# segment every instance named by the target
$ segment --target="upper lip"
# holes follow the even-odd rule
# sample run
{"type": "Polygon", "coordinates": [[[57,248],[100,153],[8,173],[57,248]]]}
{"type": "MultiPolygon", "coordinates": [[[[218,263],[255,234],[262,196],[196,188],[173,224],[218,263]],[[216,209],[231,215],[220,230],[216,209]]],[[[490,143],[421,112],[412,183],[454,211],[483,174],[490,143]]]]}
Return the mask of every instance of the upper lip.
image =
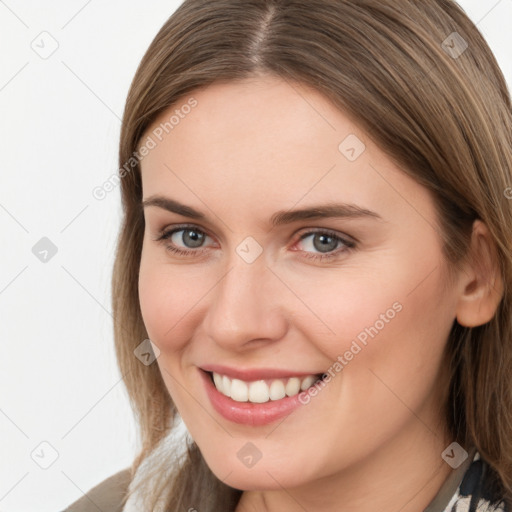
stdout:
{"type": "Polygon", "coordinates": [[[207,372],[212,372],[232,378],[238,379],[243,381],[250,382],[259,380],[298,377],[305,377],[311,375],[322,375],[318,372],[305,372],[285,369],[267,368],[247,368],[243,369],[239,368],[234,368],[222,365],[210,364],[212,365],[203,365],[199,368],[207,372]]]}

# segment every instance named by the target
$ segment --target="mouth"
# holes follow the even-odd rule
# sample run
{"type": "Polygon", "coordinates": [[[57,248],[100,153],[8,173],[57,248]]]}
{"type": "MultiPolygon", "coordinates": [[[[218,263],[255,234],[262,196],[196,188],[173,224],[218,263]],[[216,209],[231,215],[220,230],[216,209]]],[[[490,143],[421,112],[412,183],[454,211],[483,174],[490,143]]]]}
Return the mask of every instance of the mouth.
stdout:
{"type": "Polygon", "coordinates": [[[207,372],[217,391],[236,402],[246,402],[258,404],[281,400],[287,397],[293,397],[297,395],[302,391],[306,391],[318,381],[322,379],[322,374],[312,374],[304,376],[296,376],[283,378],[252,380],[254,381],[246,381],[234,378],[215,372],[207,372]]]}
{"type": "Polygon", "coordinates": [[[214,410],[225,419],[231,422],[252,427],[264,426],[275,422],[308,404],[309,400],[307,393],[313,393],[313,387],[318,387],[320,382],[323,388],[326,384],[323,380],[325,373],[305,373],[274,369],[242,369],[217,365],[210,365],[197,368],[204,385],[206,394],[214,410]]]}

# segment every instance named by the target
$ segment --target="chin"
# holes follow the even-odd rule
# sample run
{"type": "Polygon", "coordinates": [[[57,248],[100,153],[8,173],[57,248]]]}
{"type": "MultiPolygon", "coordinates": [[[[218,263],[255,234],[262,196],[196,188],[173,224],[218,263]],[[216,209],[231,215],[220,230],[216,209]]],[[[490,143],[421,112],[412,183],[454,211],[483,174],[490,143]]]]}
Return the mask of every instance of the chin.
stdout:
{"type": "MultiPolygon", "coordinates": [[[[205,457],[205,460],[208,466],[217,478],[227,485],[233,488],[246,491],[281,490],[284,488],[292,488],[306,484],[313,475],[298,470],[300,464],[292,461],[288,458],[287,465],[278,460],[264,462],[263,458],[251,467],[245,467],[235,455],[234,459],[224,459],[212,461],[205,457]]],[[[310,466],[309,473],[313,470],[310,466]]]]}
{"type": "Polygon", "coordinates": [[[284,478],[277,478],[270,476],[274,474],[272,470],[268,470],[268,473],[263,470],[256,472],[252,470],[237,470],[239,471],[234,471],[226,478],[214,472],[218,479],[222,480],[227,485],[238,490],[249,491],[261,491],[282,490],[282,488],[291,488],[301,484],[294,478],[291,482],[284,478]]]}

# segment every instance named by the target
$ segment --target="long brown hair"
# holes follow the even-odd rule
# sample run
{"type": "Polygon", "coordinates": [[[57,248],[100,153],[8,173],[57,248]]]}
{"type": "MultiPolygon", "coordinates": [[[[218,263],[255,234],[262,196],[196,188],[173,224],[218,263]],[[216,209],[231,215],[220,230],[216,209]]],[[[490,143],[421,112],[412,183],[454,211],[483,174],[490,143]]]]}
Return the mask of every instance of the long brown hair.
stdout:
{"type": "MultiPolygon", "coordinates": [[[[166,108],[187,100],[197,88],[222,80],[234,80],[266,73],[315,88],[353,119],[402,170],[430,191],[436,205],[446,259],[454,270],[467,256],[472,223],[477,217],[487,225],[496,247],[505,290],[494,319],[478,328],[461,327],[455,319],[446,348],[446,361],[450,377],[445,411],[452,437],[463,447],[475,446],[490,466],[489,482],[505,500],[512,501],[512,199],[512,121],[510,95],[495,58],[475,25],[453,0],[186,0],[161,28],[140,63],[126,101],[119,151],[123,215],[112,280],[115,342],[118,361],[140,429],[142,447],[132,466],[133,473],[175,425],[177,413],[156,364],[145,366],[134,355],[134,349],[148,336],[142,320],[138,295],[138,273],[144,228],[140,166],[137,152],[148,127],[166,108]]],[[[147,510],[152,510],[160,494],[166,510],[233,511],[242,493],[223,484],[209,470],[197,446],[192,441],[181,456],[161,458],[159,467],[152,467],[140,488],[160,477],[159,490],[147,495],[147,510]]]]}

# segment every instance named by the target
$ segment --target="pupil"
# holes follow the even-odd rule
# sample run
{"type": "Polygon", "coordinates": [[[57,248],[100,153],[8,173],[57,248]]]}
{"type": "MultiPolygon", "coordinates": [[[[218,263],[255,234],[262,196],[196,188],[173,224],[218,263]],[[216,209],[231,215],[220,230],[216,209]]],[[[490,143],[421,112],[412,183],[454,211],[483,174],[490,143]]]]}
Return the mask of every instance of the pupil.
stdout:
{"type": "Polygon", "coordinates": [[[331,236],[323,234],[319,235],[315,235],[314,240],[314,245],[315,249],[324,252],[328,252],[336,249],[337,240],[331,236]],[[317,243],[318,240],[321,243],[317,243]]]}
{"type": "Polygon", "coordinates": [[[189,231],[185,231],[183,237],[184,244],[190,247],[199,247],[201,244],[203,240],[204,235],[203,234],[196,231],[190,230],[189,231]]]}

